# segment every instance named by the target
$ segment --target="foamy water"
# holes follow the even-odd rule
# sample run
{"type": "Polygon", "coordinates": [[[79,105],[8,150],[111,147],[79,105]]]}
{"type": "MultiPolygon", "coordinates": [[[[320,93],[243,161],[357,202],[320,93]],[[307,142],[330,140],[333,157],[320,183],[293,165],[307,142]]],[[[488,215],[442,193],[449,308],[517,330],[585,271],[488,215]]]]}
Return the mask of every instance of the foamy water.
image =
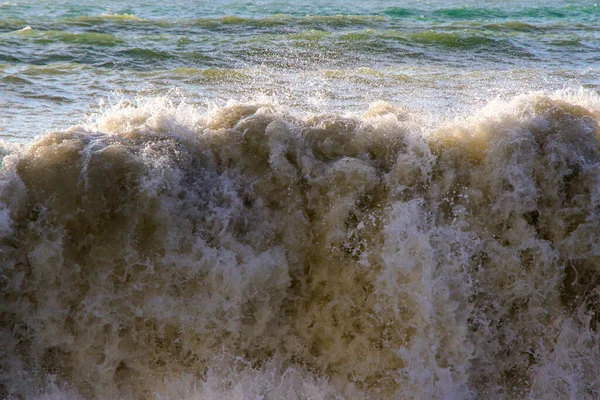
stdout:
{"type": "Polygon", "coordinates": [[[174,0],[166,4],[138,1],[97,0],[93,2],[63,0],[50,3],[24,0],[3,3],[0,9],[0,136],[13,142],[29,142],[34,136],[80,124],[86,114],[100,112],[99,103],[117,103],[121,98],[160,97],[173,92],[198,108],[226,105],[228,101],[255,102],[266,96],[298,112],[360,113],[376,100],[414,108],[437,119],[474,113],[496,97],[506,100],[533,91],[553,92],[561,89],[566,81],[575,80],[588,89],[597,91],[600,80],[600,10],[594,2],[577,0],[566,3],[562,0],[483,2],[468,0],[438,0],[430,2],[334,0],[314,2],[221,0],[196,2],[187,0],[174,0]]]}
{"type": "Polygon", "coordinates": [[[173,6],[100,0],[94,4],[15,2],[0,4],[0,394],[0,399],[93,399],[594,399],[600,397],[600,98],[598,94],[598,8],[583,2],[487,5],[464,2],[433,2],[423,5],[330,1],[310,6],[285,2],[178,2],[173,6]]]}
{"type": "Polygon", "coordinates": [[[187,105],[158,100],[115,106],[93,124],[46,135],[23,148],[4,147],[0,199],[2,203],[2,389],[5,396],[32,398],[487,398],[595,398],[598,394],[597,292],[600,230],[600,160],[598,126],[600,104],[597,95],[580,90],[549,95],[534,94],[494,103],[473,116],[426,131],[420,129],[419,117],[386,103],[375,103],[360,119],[327,114],[300,119],[270,104],[235,104],[206,113],[187,105]]]}

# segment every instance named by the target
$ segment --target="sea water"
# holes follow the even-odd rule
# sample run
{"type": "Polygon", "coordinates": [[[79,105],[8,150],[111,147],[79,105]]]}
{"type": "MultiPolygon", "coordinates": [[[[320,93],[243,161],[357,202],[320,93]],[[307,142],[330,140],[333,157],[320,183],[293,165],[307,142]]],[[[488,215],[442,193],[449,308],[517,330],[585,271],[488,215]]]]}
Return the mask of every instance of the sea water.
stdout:
{"type": "Polygon", "coordinates": [[[288,1],[133,1],[12,1],[0,2],[0,397],[10,399],[436,399],[516,398],[521,399],[594,399],[600,396],[600,10],[593,1],[288,1]]]}

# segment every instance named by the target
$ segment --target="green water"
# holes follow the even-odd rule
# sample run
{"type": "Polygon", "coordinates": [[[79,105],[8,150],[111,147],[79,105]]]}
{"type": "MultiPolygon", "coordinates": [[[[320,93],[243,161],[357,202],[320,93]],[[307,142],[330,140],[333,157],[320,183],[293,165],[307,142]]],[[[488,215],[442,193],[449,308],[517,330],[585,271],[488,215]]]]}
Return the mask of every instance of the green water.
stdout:
{"type": "Polygon", "coordinates": [[[0,1],[0,398],[13,400],[398,399],[600,399],[600,8],[592,1],[278,1],[73,1],[0,1]]]}
{"type": "Polygon", "coordinates": [[[92,3],[23,1],[0,4],[0,131],[3,137],[24,140],[53,129],[66,127],[99,110],[98,103],[118,101],[119,97],[160,96],[168,94],[198,105],[221,104],[229,100],[247,101],[267,96],[290,107],[311,112],[332,110],[363,111],[370,101],[383,100],[399,104],[409,103],[427,112],[448,115],[478,107],[493,98],[535,90],[555,90],[571,78],[592,89],[597,88],[600,58],[600,9],[591,2],[476,2],[430,2],[422,4],[390,2],[327,1],[316,4],[280,1],[250,2],[217,1],[213,2],[179,1],[165,5],[139,1],[126,5],[111,0],[92,3]]]}

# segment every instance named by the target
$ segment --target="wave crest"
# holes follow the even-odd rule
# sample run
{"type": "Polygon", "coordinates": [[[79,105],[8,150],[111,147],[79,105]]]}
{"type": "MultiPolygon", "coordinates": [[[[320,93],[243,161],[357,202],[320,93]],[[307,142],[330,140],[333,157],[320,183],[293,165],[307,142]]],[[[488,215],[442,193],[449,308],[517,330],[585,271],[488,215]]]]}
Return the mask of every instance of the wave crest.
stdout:
{"type": "Polygon", "coordinates": [[[492,104],[474,116],[424,132],[418,117],[401,107],[376,102],[362,118],[327,114],[299,118],[272,104],[236,104],[204,113],[190,106],[156,100],[116,107],[88,126],[50,134],[4,156],[0,194],[0,246],[3,261],[0,310],[2,347],[0,392],[5,396],[35,397],[40,391],[74,393],[84,398],[143,398],[153,395],[181,397],[215,397],[239,391],[276,398],[319,397],[555,397],[598,395],[598,300],[600,221],[599,103],[593,96],[566,92],[557,96],[531,95],[492,104]]]}

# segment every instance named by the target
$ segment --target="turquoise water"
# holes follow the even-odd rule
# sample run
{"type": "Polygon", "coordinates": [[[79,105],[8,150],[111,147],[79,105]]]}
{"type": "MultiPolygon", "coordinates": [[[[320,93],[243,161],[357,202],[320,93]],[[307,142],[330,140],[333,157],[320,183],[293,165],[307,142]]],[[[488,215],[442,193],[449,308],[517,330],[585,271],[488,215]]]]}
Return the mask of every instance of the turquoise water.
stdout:
{"type": "Polygon", "coordinates": [[[29,1],[0,2],[0,399],[108,399],[600,399],[600,8],[592,1],[427,1],[216,1],[207,2],[29,1]]]}
{"type": "Polygon", "coordinates": [[[120,2],[100,1],[92,3],[68,2],[3,2],[0,6],[0,91],[0,125],[2,136],[22,141],[52,129],[66,128],[98,110],[98,102],[118,101],[118,97],[161,96],[177,88],[179,95],[195,105],[222,104],[231,99],[248,102],[266,94],[291,107],[316,112],[327,110],[363,111],[370,101],[384,100],[399,104],[413,103],[428,112],[445,115],[475,104],[480,107],[491,99],[536,90],[556,90],[571,78],[594,90],[598,83],[600,9],[591,2],[479,2],[432,2],[422,3],[332,1],[314,4],[279,1],[253,2],[175,2],[166,6],[143,1],[125,5],[120,2]]]}

